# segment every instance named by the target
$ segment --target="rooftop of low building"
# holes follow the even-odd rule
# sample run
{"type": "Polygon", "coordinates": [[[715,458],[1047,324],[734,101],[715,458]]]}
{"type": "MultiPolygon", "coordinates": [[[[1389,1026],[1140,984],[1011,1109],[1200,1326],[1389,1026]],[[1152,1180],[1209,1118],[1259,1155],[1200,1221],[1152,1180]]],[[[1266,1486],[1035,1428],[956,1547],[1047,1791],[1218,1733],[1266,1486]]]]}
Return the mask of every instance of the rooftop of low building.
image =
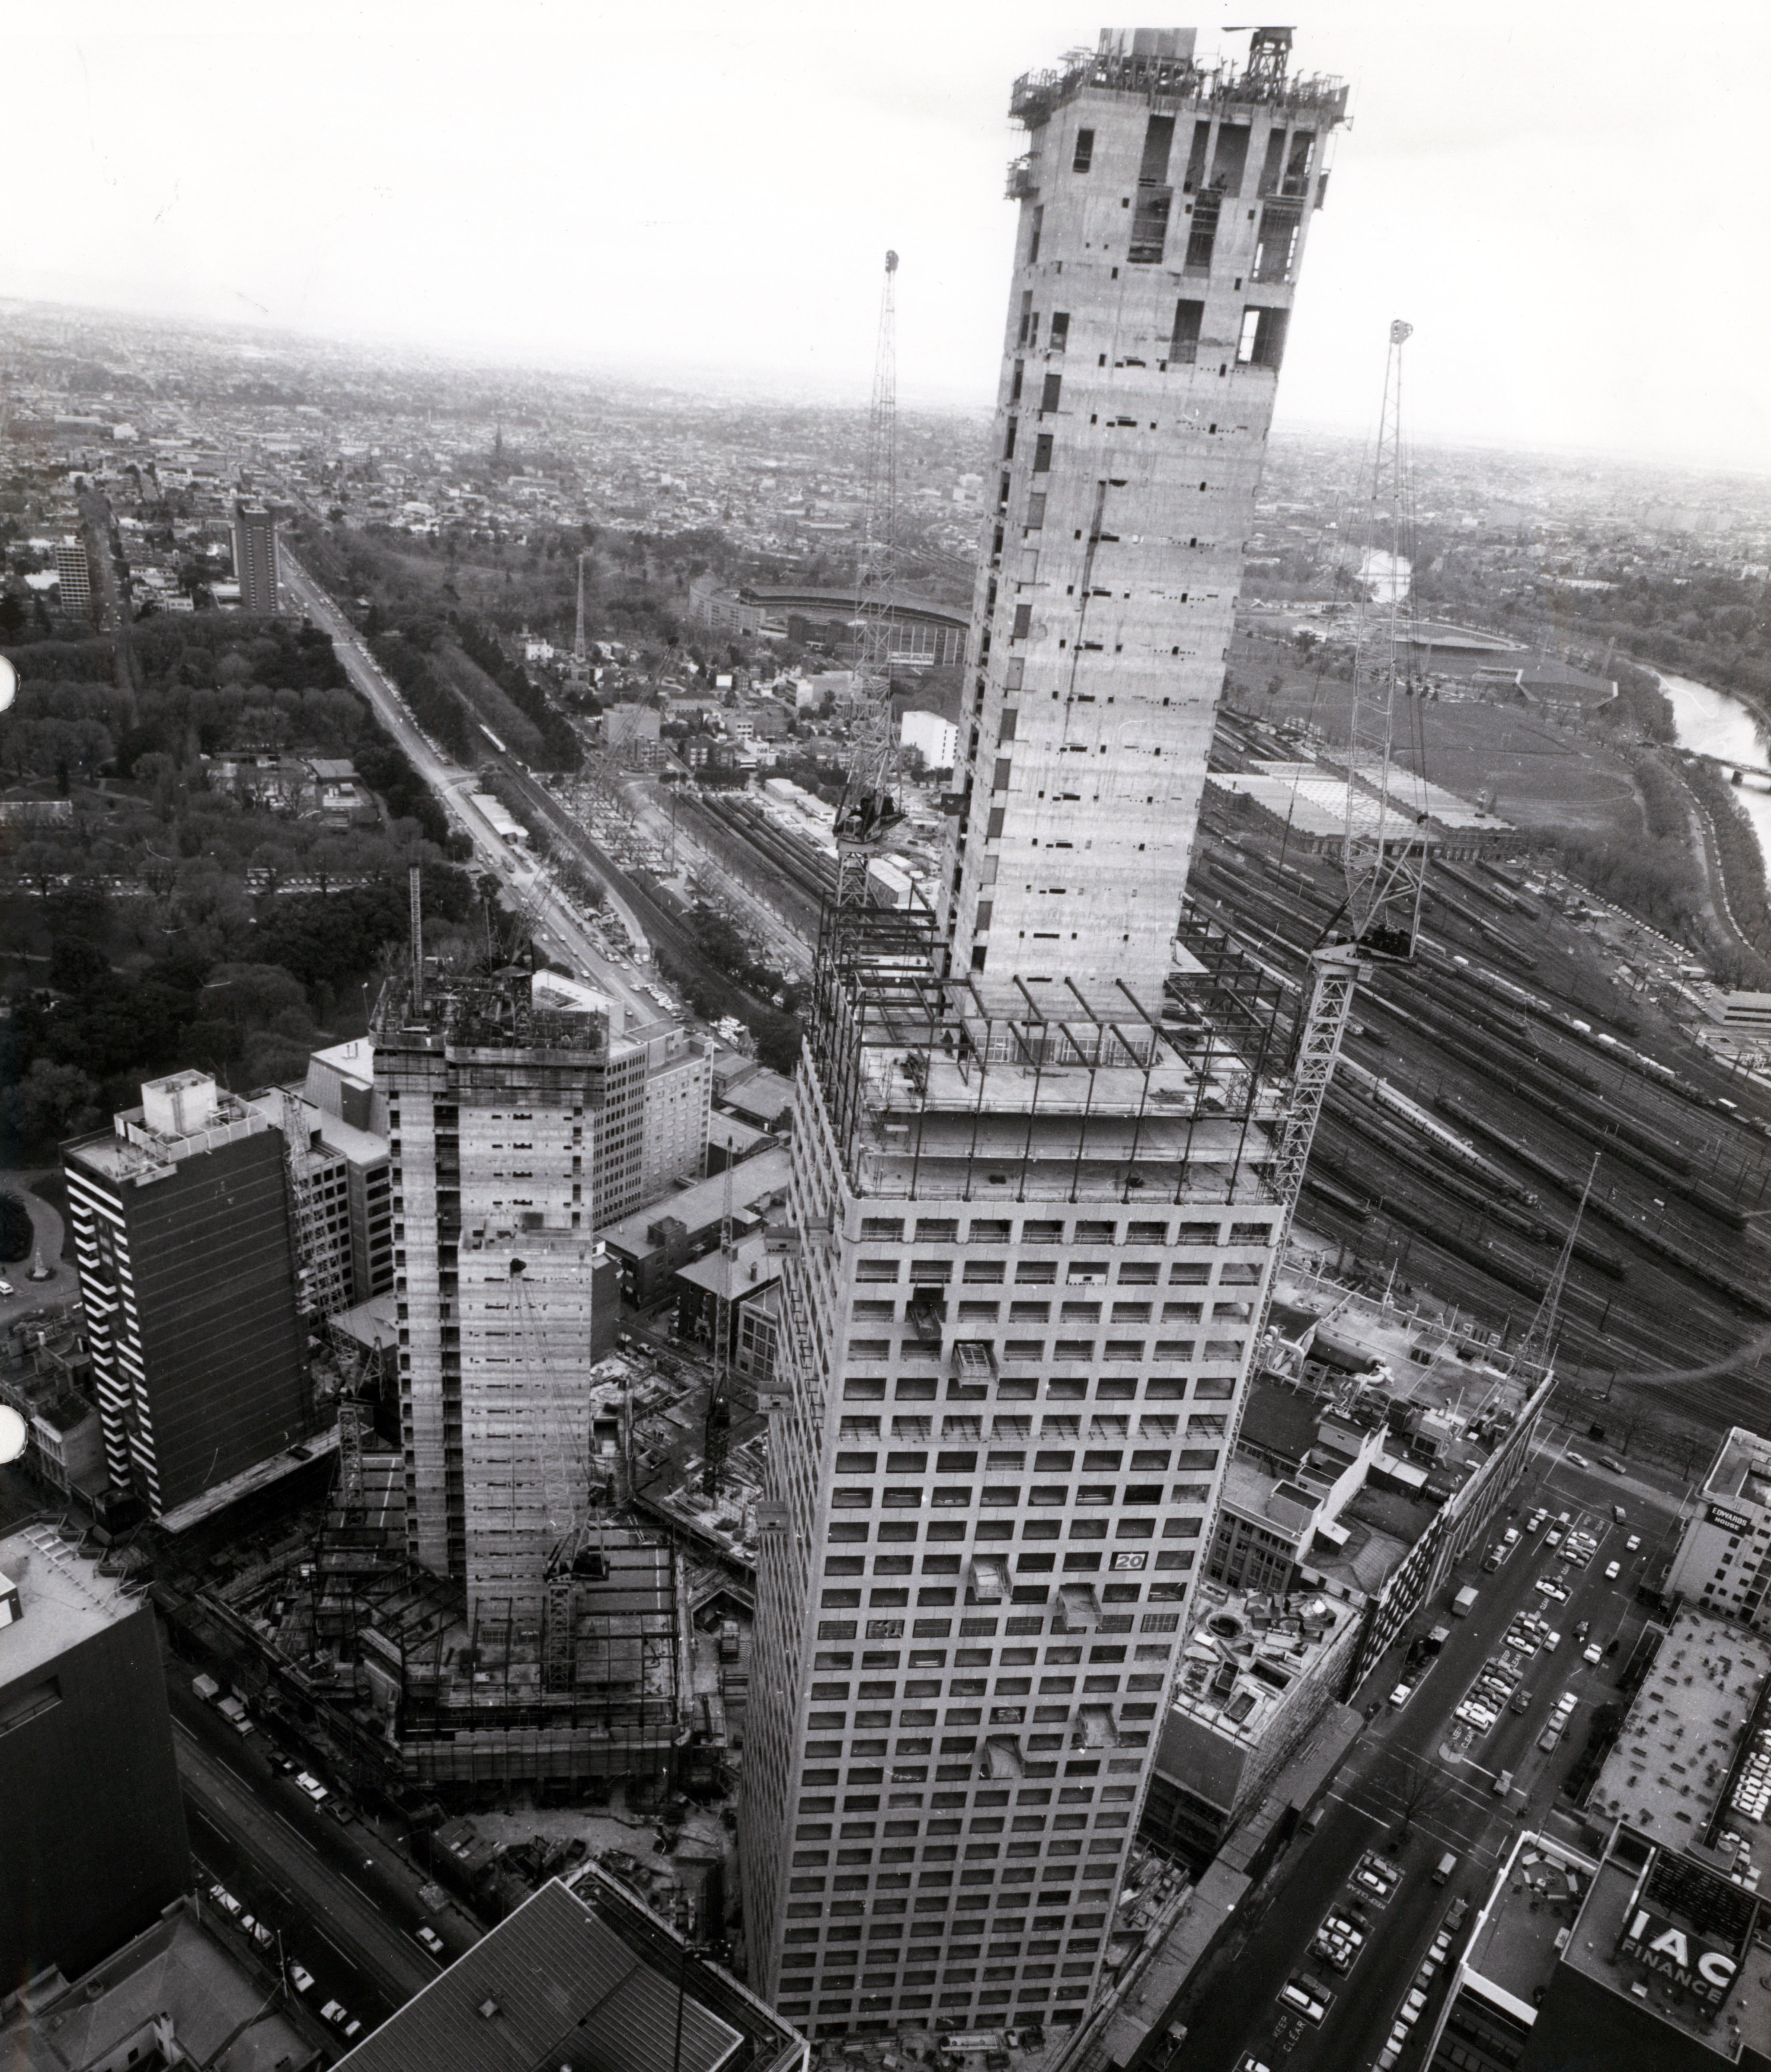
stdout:
{"type": "Polygon", "coordinates": [[[17,1588],[21,1617],[0,1628],[0,1689],[11,1685],[117,1622],[142,1611],[140,1595],[125,1588],[123,1579],[102,1574],[94,1560],[79,1559],[72,1544],[62,1539],[52,1525],[31,1524],[0,1540],[0,1575],[17,1588]]]}
{"type": "MultiPolygon", "coordinates": [[[[1676,1848],[1703,1843],[1732,1769],[1739,1745],[1771,1672],[1771,1638],[1687,1607],[1672,1622],[1592,1789],[1588,1805],[1595,1813],[1620,1819],[1640,1832],[1676,1848]]],[[[1755,1836],[1761,1832],[1756,1819],[1742,1814],[1730,1823],[1755,1836]]]]}

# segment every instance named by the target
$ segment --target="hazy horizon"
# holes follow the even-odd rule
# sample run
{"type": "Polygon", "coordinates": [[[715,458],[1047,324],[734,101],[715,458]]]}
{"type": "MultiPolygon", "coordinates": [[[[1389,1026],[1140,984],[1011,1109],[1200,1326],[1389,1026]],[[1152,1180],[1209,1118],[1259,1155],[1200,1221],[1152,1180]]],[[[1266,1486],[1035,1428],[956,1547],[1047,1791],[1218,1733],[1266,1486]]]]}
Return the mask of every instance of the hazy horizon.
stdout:
{"type": "MultiPolygon", "coordinates": [[[[865,392],[883,250],[900,249],[900,358],[904,397],[988,405],[999,355],[1015,208],[1001,199],[1003,169],[1025,142],[1005,116],[1011,80],[1095,39],[1097,18],[1042,0],[941,10],[914,0],[881,22],[780,0],[738,14],[694,0],[666,26],[605,11],[570,23],[542,0],[510,0],[496,21],[447,0],[417,22],[399,6],[273,0],[246,20],[216,0],[169,0],[148,25],[117,0],[79,0],[14,31],[12,159],[43,176],[40,205],[15,209],[0,265],[0,294],[537,360],[865,392]]],[[[1295,66],[1347,76],[1353,108],[1311,244],[1281,393],[1281,422],[1362,429],[1374,413],[1389,319],[1412,321],[1412,421],[1419,438],[1771,468],[1771,415],[1752,363],[1763,306],[1755,81],[1771,68],[1771,15],[1730,0],[1684,43],[1641,6],[1507,0],[1472,29],[1386,0],[1320,0],[1298,24],[1295,66]]],[[[1240,57],[1246,39],[1205,23],[1201,49],[1240,57]]]]}

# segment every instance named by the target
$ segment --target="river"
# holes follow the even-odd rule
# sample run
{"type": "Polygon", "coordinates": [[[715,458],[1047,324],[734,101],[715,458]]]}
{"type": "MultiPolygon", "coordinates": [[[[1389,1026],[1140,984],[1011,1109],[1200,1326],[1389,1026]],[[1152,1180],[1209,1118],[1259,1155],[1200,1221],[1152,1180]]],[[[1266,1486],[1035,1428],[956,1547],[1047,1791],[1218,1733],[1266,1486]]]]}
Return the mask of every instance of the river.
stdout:
{"type": "MultiPolygon", "coordinates": [[[[1723,758],[1736,758],[1760,768],[1771,767],[1771,745],[1757,713],[1737,697],[1662,670],[1656,673],[1672,708],[1677,741],[1681,746],[1723,758]]],[[[1748,775],[1734,788],[1755,830],[1768,872],[1771,875],[1771,779],[1748,775]]]]}

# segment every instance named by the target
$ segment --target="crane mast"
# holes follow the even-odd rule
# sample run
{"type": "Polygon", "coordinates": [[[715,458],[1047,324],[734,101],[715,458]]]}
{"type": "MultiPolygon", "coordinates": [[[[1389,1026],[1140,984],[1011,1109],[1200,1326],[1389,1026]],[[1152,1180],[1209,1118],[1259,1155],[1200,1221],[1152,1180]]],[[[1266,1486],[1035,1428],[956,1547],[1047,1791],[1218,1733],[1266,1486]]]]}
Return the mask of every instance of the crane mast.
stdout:
{"type": "Polygon", "coordinates": [[[898,754],[891,709],[891,669],[896,551],[897,485],[895,283],[899,255],[888,250],[885,261],[869,422],[864,525],[858,576],[859,622],[849,764],[835,822],[838,864],[835,907],[838,914],[867,903],[870,862],[885,833],[902,817],[893,794],[898,754]]]}
{"type": "Polygon", "coordinates": [[[1367,593],[1359,615],[1347,760],[1347,800],[1340,854],[1346,886],[1340,930],[1312,953],[1308,998],[1299,1029],[1291,1096],[1276,1146],[1275,1185],[1288,1216],[1296,1204],[1315,1132],[1349,1020],[1360,970],[1374,961],[1405,963],[1413,957],[1427,861],[1424,781],[1419,771],[1398,758],[1398,726],[1417,740],[1423,686],[1419,678],[1413,609],[1413,509],[1411,466],[1402,424],[1403,349],[1413,327],[1398,319],[1390,327],[1388,356],[1362,535],[1366,557],[1359,574],[1367,593]]]}
{"type": "Polygon", "coordinates": [[[704,1432],[705,1447],[704,1493],[710,1498],[718,1498],[728,1449],[731,1421],[730,1385],[730,1346],[731,1289],[736,1255],[734,1235],[732,1164],[733,1148],[729,1134],[726,1144],[720,1232],[720,1265],[715,1293],[712,1379],[710,1387],[704,1432]]]}

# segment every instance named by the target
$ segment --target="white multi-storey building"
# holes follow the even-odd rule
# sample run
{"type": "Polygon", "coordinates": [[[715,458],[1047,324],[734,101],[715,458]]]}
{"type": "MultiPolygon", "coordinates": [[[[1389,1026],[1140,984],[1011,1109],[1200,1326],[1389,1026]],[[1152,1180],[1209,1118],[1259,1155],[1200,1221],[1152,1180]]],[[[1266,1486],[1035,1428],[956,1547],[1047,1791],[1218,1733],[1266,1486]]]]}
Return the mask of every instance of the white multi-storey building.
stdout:
{"type": "Polygon", "coordinates": [[[1093,1991],[1283,1227],[1272,1141],[1283,1108],[1271,989],[1183,906],[1184,878],[1290,295],[1322,142],[1345,108],[1339,86],[1285,77],[1285,32],[1262,31],[1247,72],[1196,68],[1188,31],[1106,35],[1100,56],[1019,82],[1012,104],[1032,146],[1011,178],[1022,208],[959,770],[963,798],[942,915],[870,907],[826,934],[797,1103],[780,1342],[740,1825],[748,1963],[767,1995],[816,2037],[921,2023],[948,2029],[1078,2021],[1093,1991]]]}

